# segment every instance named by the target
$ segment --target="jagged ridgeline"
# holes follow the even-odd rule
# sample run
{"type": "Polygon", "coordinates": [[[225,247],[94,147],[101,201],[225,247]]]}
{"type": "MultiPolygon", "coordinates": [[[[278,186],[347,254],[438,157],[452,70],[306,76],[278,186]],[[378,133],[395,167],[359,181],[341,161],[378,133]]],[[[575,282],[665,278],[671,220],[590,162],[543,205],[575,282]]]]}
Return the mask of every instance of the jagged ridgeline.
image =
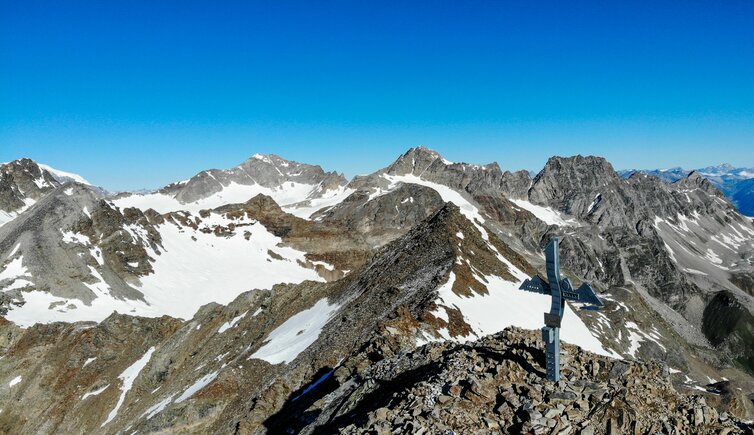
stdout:
{"type": "MultiPolygon", "coordinates": [[[[235,168],[206,171],[153,192],[110,194],[82,178],[23,158],[0,167],[0,433],[445,433],[744,433],[754,413],[754,225],[730,201],[735,193],[719,190],[721,174],[709,168],[669,179],[640,171],[618,174],[605,159],[594,157],[552,157],[538,174],[505,171],[496,163],[481,165],[450,162],[428,148],[411,148],[387,168],[349,180],[341,174],[271,155],[255,155],[235,168]],[[559,235],[562,271],[576,285],[589,280],[606,306],[599,312],[568,303],[563,320],[563,380],[555,385],[545,380],[543,344],[538,330],[551,301],[546,296],[517,290],[525,278],[544,271],[543,247],[559,235]]],[[[728,170],[745,182],[745,171],[728,170]]]]}

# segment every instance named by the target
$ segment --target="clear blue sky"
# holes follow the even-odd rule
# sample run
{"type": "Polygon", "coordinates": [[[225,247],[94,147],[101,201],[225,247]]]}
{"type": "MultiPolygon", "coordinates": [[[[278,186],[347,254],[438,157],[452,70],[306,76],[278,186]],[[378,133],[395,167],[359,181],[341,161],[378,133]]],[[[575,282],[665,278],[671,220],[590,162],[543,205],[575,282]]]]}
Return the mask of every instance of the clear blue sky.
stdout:
{"type": "Polygon", "coordinates": [[[65,170],[77,172],[108,189],[155,188],[205,169],[232,167],[256,152],[272,153],[354,175],[379,169],[411,146],[428,145],[452,160],[482,163],[496,160],[503,168],[539,170],[550,155],[595,154],[607,157],[617,168],[696,167],[724,162],[754,167],[754,2],[638,2],[372,1],[256,2],[66,1],[0,0],[0,162],[27,156],[65,170]]]}

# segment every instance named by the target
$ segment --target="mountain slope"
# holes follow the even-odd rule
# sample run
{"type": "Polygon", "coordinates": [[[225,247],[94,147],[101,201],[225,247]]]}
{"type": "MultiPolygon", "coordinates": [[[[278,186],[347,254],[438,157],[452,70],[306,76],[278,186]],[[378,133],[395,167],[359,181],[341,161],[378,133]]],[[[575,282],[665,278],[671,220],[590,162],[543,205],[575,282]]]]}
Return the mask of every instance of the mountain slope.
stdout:
{"type": "MultiPolygon", "coordinates": [[[[89,399],[95,392],[100,406],[91,410],[86,420],[77,420],[74,413],[66,412],[45,427],[77,431],[103,424],[106,432],[116,432],[130,426],[137,430],[153,430],[181,425],[223,432],[238,421],[243,425],[270,418],[284,404],[288,395],[305,384],[324,366],[335,367],[345,356],[358,354],[368,342],[385,342],[380,346],[413,349],[419,341],[438,340],[449,334],[463,341],[491,331],[478,329],[472,312],[450,305],[442,288],[451,274],[462,277],[472,270],[484,275],[452,280],[452,291],[482,300],[496,293],[514,292],[520,269],[531,267],[491,234],[486,242],[476,227],[459,213],[458,208],[449,204],[405,235],[381,249],[370,262],[340,280],[328,284],[308,281],[294,286],[276,286],[272,291],[258,290],[241,295],[226,308],[213,304],[203,307],[190,322],[161,321],[177,329],[167,338],[152,338],[118,332],[105,340],[135,340],[140,350],[124,360],[108,358],[100,349],[68,345],[76,368],[71,377],[59,381],[51,401],[60,393],[89,399]],[[144,366],[127,384],[118,380],[119,374],[141,360],[144,366]],[[509,287],[485,289],[479,279],[493,279],[512,282],[509,287]],[[246,412],[249,393],[260,399],[246,412]],[[98,367],[94,377],[90,363],[98,367]],[[198,415],[189,410],[206,409],[198,415]],[[460,242],[457,233],[466,235],[460,242]],[[118,411],[109,419],[115,407],[118,411]]],[[[75,332],[58,323],[50,326],[39,325],[20,331],[6,324],[10,361],[0,360],[3,376],[23,378],[13,391],[14,403],[41,400],[35,407],[17,408],[10,402],[3,403],[5,424],[16,430],[43,430],[33,415],[47,406],[39,396],[40,387],[51,380],[29,378],[30,366],[45,373],[58,373],[56,359],[30,359],[58,334],[66,334],[77,343],[91,333],[75,332]]],[[[127,317],[113,314],[95,329],[122,328],[127,317]]],[[[506,315],[489,303],[483,304],[490,314],[506,315]]],[[[532,312],[544,309],[548,298],[540,297],[540,307],[531,307],[532,312]]],[[[134,318],[135,325],[150,325],[153,320],[134,318]]],[[[574,316],[573,329],[583,324],[574,316]]],[[[79,406],[79,398],[69,406],[79,406]]]]}

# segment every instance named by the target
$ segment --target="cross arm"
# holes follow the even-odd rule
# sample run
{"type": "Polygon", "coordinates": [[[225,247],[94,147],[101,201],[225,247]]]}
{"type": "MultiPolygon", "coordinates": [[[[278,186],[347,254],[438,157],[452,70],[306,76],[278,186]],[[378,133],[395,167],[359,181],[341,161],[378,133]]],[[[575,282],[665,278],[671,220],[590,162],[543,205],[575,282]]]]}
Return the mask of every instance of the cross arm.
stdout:
{"type": "Polygon", "coordinates": [[[522,290],[548,295],[552,294],[551,293],[549,285],[540,277],[537,274],[530,279],[526,279],[520,286],[519,289],[522,290]]]}
{"type": "Polygon", "coordinates": [[[561,281],[562,294],[564,299],[592,305],[599,307],[605,306],[599,298],[593,288],[586,282],[582,283],[580,287],[574,290],[568,278],[566,278],[561,281]]]}

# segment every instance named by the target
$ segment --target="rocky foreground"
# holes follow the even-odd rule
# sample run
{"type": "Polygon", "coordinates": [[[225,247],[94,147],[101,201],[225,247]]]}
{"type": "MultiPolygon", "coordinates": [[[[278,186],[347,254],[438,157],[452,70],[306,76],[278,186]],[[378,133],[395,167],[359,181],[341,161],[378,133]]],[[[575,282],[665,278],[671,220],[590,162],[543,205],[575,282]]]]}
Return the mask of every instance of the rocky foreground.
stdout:
{"type": "Polygon", "coordinates": [[[575,346],[563,344],[563,379],[556,384],[545,379],[543,343],[536,332],[511,327],[496,334],[463,344],[449,342],[431,343],[412,352],[394,356],[359,370],[370,355],[382,351],[375,345],[365,348],[362,354],[347,360],[333,372],[327,373],[292,399],[276,417],[266,422],[270,432],[331,433],[413,433],[417,434],[456,433],[615,434],[752,433],[752,427],[725,413],[719,413],[703,397],[683,394],[675,390],[670,381],[668,368],[657,362],[620,361],[586,352],[575,346]]]}

